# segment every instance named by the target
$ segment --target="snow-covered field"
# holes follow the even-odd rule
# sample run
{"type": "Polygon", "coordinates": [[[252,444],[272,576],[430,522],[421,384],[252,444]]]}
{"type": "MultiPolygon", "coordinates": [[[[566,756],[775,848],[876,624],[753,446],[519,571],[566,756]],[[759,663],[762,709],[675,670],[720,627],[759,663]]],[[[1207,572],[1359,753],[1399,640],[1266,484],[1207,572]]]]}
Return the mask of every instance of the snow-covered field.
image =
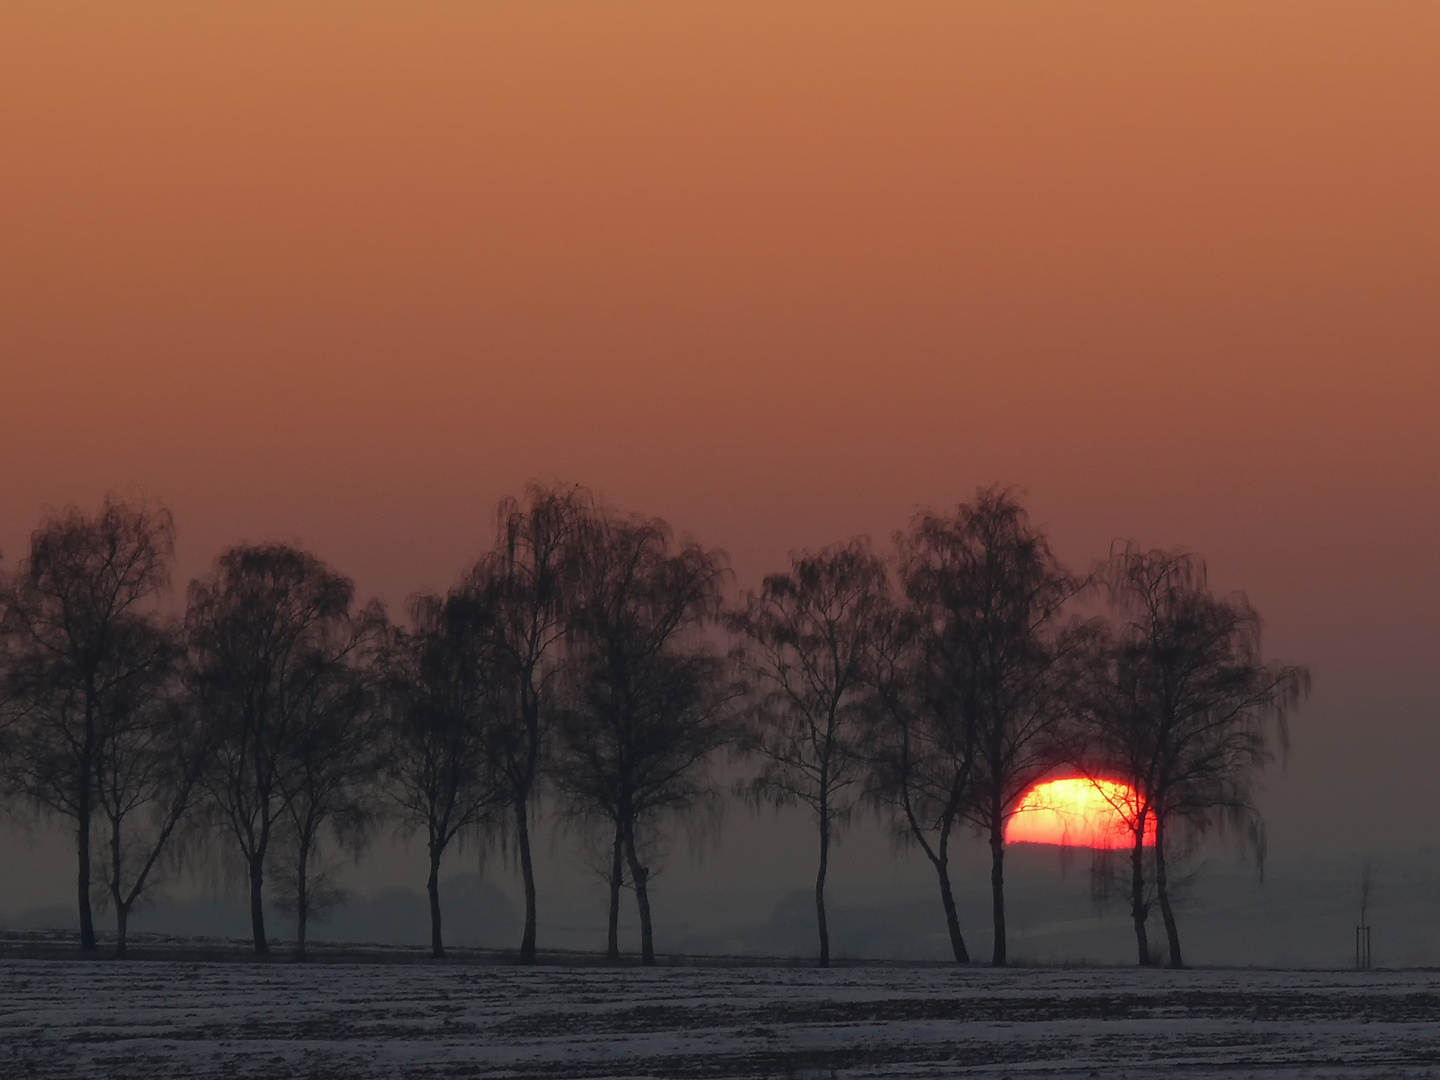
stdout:
{"type": "Polygon", "coordinates": [[[0,1076],[9,1077],[503,1077],[1232,1077],[1440,1077],[1440,972],[1143,971],[1112,969],[951,970],[935,967],[865,966],[830,970],[752,967],[625,969],[394,964],[190,963],[5,959],[0,962],[0,1076]]]}

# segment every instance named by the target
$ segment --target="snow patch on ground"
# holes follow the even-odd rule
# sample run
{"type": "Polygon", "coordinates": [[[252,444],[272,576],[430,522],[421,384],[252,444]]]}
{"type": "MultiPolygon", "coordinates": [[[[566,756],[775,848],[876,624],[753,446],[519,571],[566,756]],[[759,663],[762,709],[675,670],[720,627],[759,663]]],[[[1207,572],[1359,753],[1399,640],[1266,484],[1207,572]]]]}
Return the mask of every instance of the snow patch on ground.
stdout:
{"type": "Polygon", "coordinates": [[[288,964],[0,960],[0,1075],[20,1077],[346,1077],[1092,1077],[1440,1077],[1440,973],[950,969],[934,967],[581,969],[413,964],[288,964]]]}

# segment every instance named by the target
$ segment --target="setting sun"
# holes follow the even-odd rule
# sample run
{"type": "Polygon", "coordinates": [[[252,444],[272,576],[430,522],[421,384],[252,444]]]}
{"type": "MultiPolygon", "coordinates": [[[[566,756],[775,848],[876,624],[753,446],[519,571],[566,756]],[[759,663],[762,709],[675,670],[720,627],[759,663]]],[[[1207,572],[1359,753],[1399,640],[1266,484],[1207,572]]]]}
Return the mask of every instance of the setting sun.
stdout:
{"type": "MultiPolygon", "coordinates": [[[[1050,781],[1035,785],[1023,798],[1006,829],[1006,843],[1033,843],[1105,849],[1128,848],[1133,842],[1132,822],[1136,813],[1137,799],[1132,789],[1122,782],[1077,777],[1050,781]]],[[[1153,818],[1146,822],[1145,845],[1153,844],[1153,818]]]]}

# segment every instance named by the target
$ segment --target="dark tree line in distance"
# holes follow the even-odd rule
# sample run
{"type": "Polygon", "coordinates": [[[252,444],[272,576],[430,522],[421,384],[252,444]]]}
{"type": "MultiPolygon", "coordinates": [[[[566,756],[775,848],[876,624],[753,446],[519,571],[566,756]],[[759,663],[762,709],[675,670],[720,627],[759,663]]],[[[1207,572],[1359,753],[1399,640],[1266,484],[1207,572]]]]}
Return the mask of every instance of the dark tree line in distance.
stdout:
{"type": "Polygon", "coordinates": [[[162,507],[108,497],[94,515],[71,508],[40,523],[25,558],[0,575],[0,772],[11,809],[63,818],[73,826],[81,950],[96,950],[95,905],[112,909],[119,956],[133,907],[178,869],[216,858],[245,882],[256,954],[267,953],[266,896],[293,916],[302,959],[308,923],[343,901],[336,858],[359,855],[382,826],[425,838],[432,955],[444,956],[440,869],[460,845],[497,849],[519,869],[525,898],[520,963],[538,958],[534,831],[543,815],[592,839],[609,891],[607,956],[616,960],[622,892],[634,892],[645,964],[655,962],[651,878],[676,830],[719,820],[728,790],[757,805],[802,808],[813,820],[818,963],[830,963],[825,884],[834,846],[859,811],[876,812],[934,868],[955,961],[970,962],[954,897],[951,854],[957,834],[978,834],[990,848],[994,966],[1005,965],[1005,827],[1028,789],[1050,775],[1119,780],[1130,794],[1114,806],[1130,835],[1128,900],[1141,964],[1156,962],[1146,928],[1157,904],[1171,965],[1183,963],[1171,868],[1213,831],[1227,829],[1263,857],[1265,829],[1255,804],[1259,772],[1288,744],[1287,720],[1310,687],[1308,670],[1263,658],[1259,617],[1242,595],[1216,596],[1194,554],[1118,546],[1086,576],[1063,567],[1012,491],[991,487],[947,513],[920,512],[884,554],[862,538],[805,553],[735,597],[723,553],[677,536],[664,521],[613,511],[582,489],[537,485],[498,506],[495,541],[445,594],[415,596],[398,622],[377,603],[358,605],[353,582],[311,553],[287,544],[233,546],[185,590],[183,614],[165,613],[174,552],[174,521],[162,507]]]}

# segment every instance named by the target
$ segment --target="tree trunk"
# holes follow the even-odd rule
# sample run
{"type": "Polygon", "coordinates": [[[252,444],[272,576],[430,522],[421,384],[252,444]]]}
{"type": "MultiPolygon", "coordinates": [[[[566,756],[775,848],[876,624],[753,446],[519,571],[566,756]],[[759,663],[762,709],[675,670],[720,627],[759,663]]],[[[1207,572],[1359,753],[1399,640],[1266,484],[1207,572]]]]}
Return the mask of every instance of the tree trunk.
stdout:
{"type": "MultiPolygon", "coordinates": [[[[81,793],[77,818],[77,853],[78,861],[77,884],[77,902],[79,911],[81,946],[82,951],[96,951],[97,945],[90,900],[91,878],[90,838],[91,822],[91,810],[88,790],[81,793]]],[[[88,781],[84,781],[85,787],[88,788],[88,781]]]]}
{"type": "Polygon", "coordinates": [[[1004,854],[1003,821],[1000,808],[992,807],[992,823],[989,842],[992,856],[991,878],[994,937],[992,953],[992,967],[1002,967],[1007,965],[1006,929],[1004,897],[1004,854]]]}
{"type": "Polygon", "coordinates": [[[820,854],[815,889],[815,898],[820,951],[818,962],[819,967],[828,969],[830,962],[830,947],[824,895],[828,864],[828,851],[830,840],[830,822],[827,809],[822,806],[820,828],[820,854]]]}
{"type": "Polygon", "coordinates": [[[525,897],[525,922],[519,959],[522,964],[536,964],[536,905],[535,884],[528,827],[528,800],[521,800],[516,803],[515,809],[517,832],[517,842],[520,858],[525,897]]]}
{"type": "Polygon", "coordinates": [[[904,802],[906,817],[913,836],[936,871],[953,954],[957,963],[970,963],[970,957],[960,929],[952,887],[948,872],[948,845],[954,820],[953,816],[947,815],[942,821],[937,842],[933,848],[928,842],[911,806],[907,792],[904,802]]]}
{"type": "Polygon", "coordinates": [[[427,891],[429,899],[431,930],[431,942],[432,958],[443,959],[445,955],[442,937],[441,911],[438,876],[442,852],[433,841],[429,846],[430,862],[427,883],[427,891]]]}
{"type": "Polygon", "coordinates": [[[79,913],[81,945],[82,951],[96,951],[97,945],[90,899],[91,877],[91,855],[90,851],[92,806],[91,775],[95,739],[94,726],[94,673],[86,676],[85,705],[85,738],[77,793],[77,902],[79,913]]]}
{"type": "Polygon", "coordinates": [[[308,844],[302,842],[299,855],[296,885],[296,959],[302,960],[306,959],[306,932],[308,916],[307,875],[308,851],[308,844]]]}
{"type": "Polygon", "coordinates": [[[1144,870],[1143,859],[1146,812],[1142,812],[1135,827],[1135,838],[1131,853],[1132,875],[1132,919],[1136,935],[1139,965],[1143,967],[1151,965],[1146,924],[1148,912],[1144,897],[1144,870]]]}
{"type": "Polygon", "coordinates": [[[606,959],[613,961],[619,961],[618,927],[624,856],[624,847],[622,830],[617,822],[613,847],[611,871],[609,880],[610,898],[606,959]]]}
{"type": "Polygon", "coordinates": [[[269,951],[265,932],[263,906],[263,856],[254,856],[249,859],[250,901],[253,940],[255,955],[266,955],[269,951]]]}
{"type": "Polygon", "coordinates": [[[1180,968],[1184,966],[1181,952],[1177,926],[1169,897],[1164,850],[1164,817],[1157,812],[1156,817],[1155,848],[1154,852],[1157,895],[1159,902],[1166,934],[1169,953],[1169,967],[1180,968]]]}
{"type": "Polygon", "coordinates": [[[115,955],[117,959],[124,959],[127,955],[127,938],[128,918],[130,911],[129,905],[123,904],[116,897],[116,944],[115,955]]]}
{"type": "Polygon", "coordinates": [[[122,894],[122,848],[121,823],[118,818],[112,818],[110,843],[111,849],[111,863],[110,892],[115,911],[117,931],[115,957],[124,958],[126,954],[126,927],[129,911],[122,894]]]}
{"type": "Polygon", "coordinates": [[[969,963],[970,959],[961,931],[951,884],[948,873],[948,860],[943,857],[934,861],[939,881],[941,898],[955,961],[959,963],[969,963]]]}
{"type": "Polygon", "coordinates": [[[642,965],[655,965],[655,959],[650,906],[648,895],[648,869],[641,865],[636,852],[632,826],[627,832],[627,852],[633,884],[636,895],[640,921],[642,949],[642,965]]]}

